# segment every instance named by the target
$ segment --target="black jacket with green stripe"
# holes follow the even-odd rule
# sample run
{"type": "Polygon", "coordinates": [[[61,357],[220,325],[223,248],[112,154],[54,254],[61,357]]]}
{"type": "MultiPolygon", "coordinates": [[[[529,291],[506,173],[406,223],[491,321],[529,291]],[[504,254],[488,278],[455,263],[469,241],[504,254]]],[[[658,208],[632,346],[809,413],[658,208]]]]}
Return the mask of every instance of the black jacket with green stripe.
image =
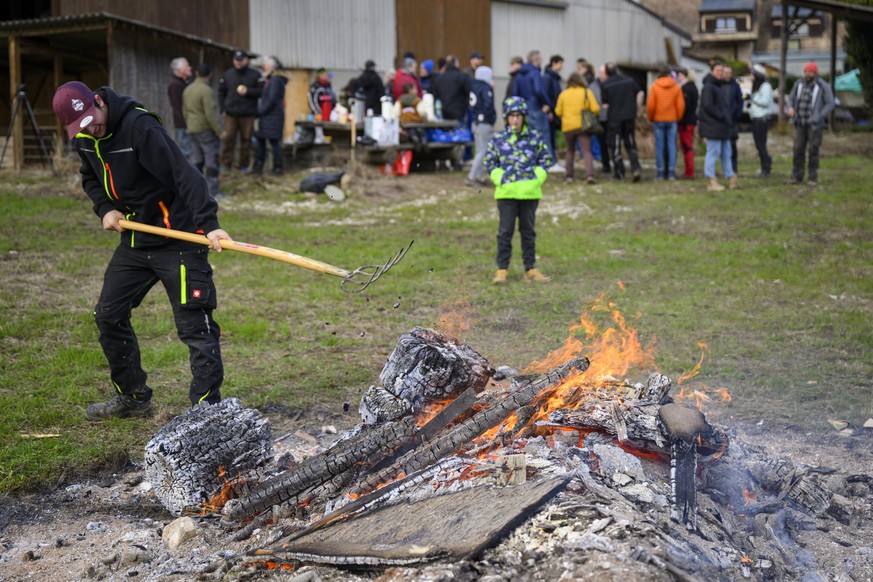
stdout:
{"type": "MultiPolygon", "coordinates": [[[[120,210],[128,220],[154,226],[204,234],[219,228],[217,203],[209,194],[206,179],[187,159],[163,127],[158,116],[148,111],[131,97],[119,95],[109,87],[102,87],[95,92],[102,97],[108,108],[107,130],[104,137],[98,139],[80,132],[72,142],[82,161],[80,171],[85,192],[92,201],[95,213],[101,218],[111,210],[120,210]]],[[[186,247],[192,244],[145,233],[128,231],[121,234],[121,243],[137,248],[173,248],[186,247]]]]}

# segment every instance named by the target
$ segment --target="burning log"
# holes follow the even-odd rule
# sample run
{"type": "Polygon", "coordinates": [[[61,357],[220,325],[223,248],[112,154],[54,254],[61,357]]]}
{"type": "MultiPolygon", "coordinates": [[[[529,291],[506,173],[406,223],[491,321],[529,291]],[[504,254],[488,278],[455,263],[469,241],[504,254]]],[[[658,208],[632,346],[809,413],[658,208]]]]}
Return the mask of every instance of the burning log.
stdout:
{"type": "Polygon", "coordinates": [[[438,461],[446,455],[469,443],[473,438],[498,425],[517,409],[531,403],[543,391],[554,386],[574,373],[584,372],[589,364],[587,358],[577,357],[538,377],[525,379],[515,378],[519,383],[511,393],[496,401],[488,408],[477,413],[468,419],[447,430],[437,438],[430,441],[400,457],[395,463],[383,470],[371,475],[352,490],[354,494],[368,493],[380,485],[396,477],[398,473],[402,472],[407,474],[418,471],[438,461]]]}
{"type": "Polygon", "coordinates": [[[172,420],[154,434],[145,447],[144,468],[146,480],[154,485],[156,496],[167,509],[178,516],[187,507],[201,505],[219,492],[227,480],[233,480],[245,475],[252,469],[261,465],[272,456],[272,441],[270,423],[255,410],[243,408],[236,398],[228,398],[215,405],[198,405],[172,420]]]}
{"type": "Polygon", "coordinates": [[[225,517],[230,520],[239,520],[246,516],[256,514],[274,505],[294,500],[303,492],[315,486],[320,486],[337,479],[339,483],[333,482],[334,486],[343,487],[344,481],[352,476],[350,469],[361,464],[369,465],[379,460],[383,454],[388,454],[402,444],[412,439],[415,433],[416,425],[414,417],[407,417],[400,421],[388,423],[370,430],[364,429],[354,437],[340,443],[323,454],[311,457],[273,478],[262,482],[245,497],[227,502],[224,511],[225,517]]]}
{"type": "Polygon", "coordinates": [[[363,421],[368,424],[393,420],[422,409],[427,402],[451,398],[472,387],[477,392],[482,391],[494,371],[485,359],[471,348],[455,339],[434,330],[417,327],[410,332],[402,335],[380,374],[381,387],[371,386],[361,401],[360,410],[363,421]]]}

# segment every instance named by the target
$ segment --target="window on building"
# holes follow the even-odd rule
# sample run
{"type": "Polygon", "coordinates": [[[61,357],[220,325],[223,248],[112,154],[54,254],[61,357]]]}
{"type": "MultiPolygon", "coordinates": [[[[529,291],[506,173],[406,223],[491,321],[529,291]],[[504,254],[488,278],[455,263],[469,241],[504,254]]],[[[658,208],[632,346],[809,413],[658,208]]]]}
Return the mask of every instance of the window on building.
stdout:
{"type": "Polygon", "coordinates": [[[716,32],[735,32],[737,29],[737,23],[736,18],[732,17],[723,17],[716,19],[716,32]]]}

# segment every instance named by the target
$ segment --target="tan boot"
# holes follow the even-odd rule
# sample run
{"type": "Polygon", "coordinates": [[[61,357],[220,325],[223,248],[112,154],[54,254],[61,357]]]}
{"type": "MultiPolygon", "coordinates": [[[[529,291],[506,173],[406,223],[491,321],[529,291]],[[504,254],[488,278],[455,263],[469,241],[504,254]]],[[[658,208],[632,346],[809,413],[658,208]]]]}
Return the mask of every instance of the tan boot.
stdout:
{"type": "Polygon", "coordinates": [[[735,173],[729,180],[729,184],[728,188],[731,190],[735,190],[739,188],[737,175],[735,173]]]}
{"type": "Polygon", "coordinates": [[[552,280],[550,277],[542,273],[538,270],[535,267],[526,271],[524,277],[526,282],[546,283],[552,280]]]}
{"type": "Polygon", "coordinates": [[[498,269],[492,281],[495,284],[503,284],[507,283],[508,273],[508,269],[498,269]]]}
{"type": "Polygon", "coordinates": [[[708,183],[707,190],[711,192],[720,192],[725,190],[724,186],[720,184],[716,178],[710,178],[708,183]]]}

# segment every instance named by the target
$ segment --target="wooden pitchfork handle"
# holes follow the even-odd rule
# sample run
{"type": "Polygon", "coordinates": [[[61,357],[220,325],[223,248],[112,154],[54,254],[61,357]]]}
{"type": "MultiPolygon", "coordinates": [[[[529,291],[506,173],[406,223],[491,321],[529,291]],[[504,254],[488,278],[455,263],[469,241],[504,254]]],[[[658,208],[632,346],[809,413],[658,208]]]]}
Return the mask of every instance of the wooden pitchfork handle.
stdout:
{"type": "MultiPolygon", "coordinates": [[[[218,242],[223,250],[230,250],[264,257],[284,262],[318,272],[333,275],[344,279],[350,277],[353,273],[344,269],[316,260],[280,250],[242,242],[223,239],[218,242]]],[[[124,219],[119,219],[118,223],[122,228],[185,241],[208,246],[213,245],[207,236],[170,229],[157,227],[129,221],[124,219]]]]}

